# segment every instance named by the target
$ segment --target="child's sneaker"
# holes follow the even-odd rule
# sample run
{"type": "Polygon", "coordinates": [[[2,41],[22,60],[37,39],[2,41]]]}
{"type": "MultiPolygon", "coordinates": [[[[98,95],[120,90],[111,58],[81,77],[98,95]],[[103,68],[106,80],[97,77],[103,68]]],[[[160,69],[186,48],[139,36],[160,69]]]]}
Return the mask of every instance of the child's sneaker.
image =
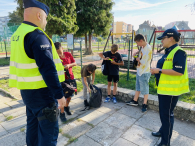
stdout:
{"type": "Polygon", "coordinates": [[[116,98],[117,97],[112,97],[113,103],[116,104],[117,103],[116,98]]]}
{"type": "Polygon", "coordinates": [[[60,113],[60,118],[62,122],[66,122],[67,120],[65,114],[66,113],[60,113]]]}
{"type": "Polygon", "coordinates": [[[106,97],[105,102],[104,100],[105,103],[110,101],[112,99],[110,97],[106,97]]]}
{"type": "Polygon", "coordinates": [[[138,106],[138,102],[133,100],[132,98],[132,100],[125,103],[128,105],[138,106]]]}
{"type": "Polygon", "coordinates": [[[147,111],[147,106],[148,105],[144,104],[142,106],[142,111],[143,113],[147,111]]]}

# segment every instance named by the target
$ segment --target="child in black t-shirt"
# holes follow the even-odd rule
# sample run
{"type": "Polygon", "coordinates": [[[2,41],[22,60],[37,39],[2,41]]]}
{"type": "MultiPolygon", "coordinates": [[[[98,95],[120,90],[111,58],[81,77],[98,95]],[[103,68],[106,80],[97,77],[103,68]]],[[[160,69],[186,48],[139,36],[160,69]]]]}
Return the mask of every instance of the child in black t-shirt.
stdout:
{"type": "Polygon", "coordinates": [[[117,88],[117,84],[119,80],[119,66],[123,66],[124,64],[124,63],[120,54],[117,52],[119,47],[118,46],[117,44],[113,44],[111,47],[111,51],[108,51],[103,53],[99,53],[99,56],[105,60],[110,60],[110,64],[108,70],[109,68],[109,74],[107,78],[108,83],[107,92],[108,96],[106,97],[105,102],[108,102],[112,99],[110,98],[111,92],[111,86],[113,80],[114,87],[113,91],[113,95],[112,100],[115,105],[117,101],[116,102],[116,98],[115,95],[116,97],[117,88]]]}

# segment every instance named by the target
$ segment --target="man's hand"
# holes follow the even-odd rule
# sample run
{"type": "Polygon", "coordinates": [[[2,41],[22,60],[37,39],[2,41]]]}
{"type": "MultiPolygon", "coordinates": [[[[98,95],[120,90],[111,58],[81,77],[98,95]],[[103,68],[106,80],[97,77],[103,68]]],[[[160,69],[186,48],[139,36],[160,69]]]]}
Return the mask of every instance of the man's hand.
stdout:
{"type": "Polygon", "coordinates": [[[158,74],[160,70],[159,68],[154,68],[150,69],[151,74],[158,74]]]}
{"type": "Polygon", "coordinates": [[[136,52],[133,54],[133,57],[136,56],[137,53],[138,55],[139,51],[136,52]]]}
{"type": "Polygon", "coordinates": [[[91,92],[91,90],[88,86],[88,90],[90,94],[91,92]]]}
{"type": "Polygon", "coordinates": [[[140,58],[138,57],[135,59],[139,62],[140,62],[140,58]]]}
{"type": "Polygon", "coordinates": [[[92,81],[92,86],[94,83],[94,81],[92,81]]]}
{"type": "Polygon", "coordinates": [[[68,64],[64,66],[66,70],[69,69],[70,65],[69,67],[69,64],[68,64]]]}
{"type": "Polygon", "coordinates": [[[64,108],[66,101],[64,95],[61,99],[57,99],[58,103],[58,109],[64,108]]]}
{"type": "Polygon", "coordinates": [[[102,59],[106,60],[109,60],[111,58],[107,57],[102,59]]]}
{"type": "Polygon", "coordinates": [[[116,63],[114,60],[110,62],[113,64],[117,64],[116,63]]]}

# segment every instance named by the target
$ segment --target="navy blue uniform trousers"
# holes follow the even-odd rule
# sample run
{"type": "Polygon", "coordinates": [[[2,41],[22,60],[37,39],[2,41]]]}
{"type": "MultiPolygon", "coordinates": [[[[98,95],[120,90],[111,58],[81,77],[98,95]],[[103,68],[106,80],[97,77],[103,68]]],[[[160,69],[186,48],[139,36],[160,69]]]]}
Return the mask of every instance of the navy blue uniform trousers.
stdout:
{"type": "Polygon", "coordinates": [[[57,144],[57,140],[59,132],[58,120],[54,122],[50,122],[50,121],[46,119],[39,121],[38,121],[37,117],[41,117],[45,114],[42,113],[43,108],[49,107],[50,103],[56,102],[57,104],[57,101],[53,100],[53,102],[47,100],[42,98],[35,92],[37,94],[33,94],[33,89],[32,92],[30,92],[21,91],[21,94],[24,102],[26,106],[27,124],[26,140],[27,146],[56,146],[57,144]],[[30,96],[29,92],[30,93],[32,94],[30,96]],[[30,97],[33,96],[34,96],[34,98],[30,97]],[[36,99],[36,103],[35,101],[36,99]]]}
{"type": "Polygon", "coordinates": [[[161,144],[168,145],[170,145],[170,141],[172,134],[173,127],[174,121],[174,116],[173,111],[178,101],[179,96],[175,96],[163,95],[158,94],[159,104],[159,108],[160,118],[162,125],[159,131],[161,134],[161,144]]]}

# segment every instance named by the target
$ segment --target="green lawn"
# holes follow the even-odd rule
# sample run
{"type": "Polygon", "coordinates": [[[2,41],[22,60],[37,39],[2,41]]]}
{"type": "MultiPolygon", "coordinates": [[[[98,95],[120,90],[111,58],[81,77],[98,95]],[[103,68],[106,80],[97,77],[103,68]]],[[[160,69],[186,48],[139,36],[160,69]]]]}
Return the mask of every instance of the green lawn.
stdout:
{"type": "MultiPolygon", "coordinates": [[[[125,80],[127,79],[127,73],[120,72],[120,80],[118,83],[118,87],[135,90],[136,76],[137,75],[133,74],[130,73],[129,77],[129,81],[125,80]]],[[[179,100],[182,101],[195,104],[195,79],[189,79],[190,91],[191,92],[182,95],[179,100]]],[[[83,88],[83,86],[81,80],[80,70],[81,70],[80,66],[75,66],[77,67],[73,67],[73,71],[74,75],[77,80],[77,84],[78,92],[80,92],[83,88]]],[[[107,84],[107,76],[102,75],[102,74],[99,68],[98,70],[97,68],[96,73],[95,80],[95,84],[107,84]]],[[[150,94],[157,95],[157,91],[154,87],[155,79],[156,78],[152,75],[149,82],[149,88],[150,86],[149,92],[150,94]]],[[[3,79],[5,80],[0,80],[0,88],[2,88],[8,91],[9,88],[8,83],[8,79],[3,79]]]]}
{"type": "Polygon", "coordinates": [[[9,65],[10,61],[10,60],[9,56],[8,58],[0,58],[0,66],[2,66],[9,65]]]}

